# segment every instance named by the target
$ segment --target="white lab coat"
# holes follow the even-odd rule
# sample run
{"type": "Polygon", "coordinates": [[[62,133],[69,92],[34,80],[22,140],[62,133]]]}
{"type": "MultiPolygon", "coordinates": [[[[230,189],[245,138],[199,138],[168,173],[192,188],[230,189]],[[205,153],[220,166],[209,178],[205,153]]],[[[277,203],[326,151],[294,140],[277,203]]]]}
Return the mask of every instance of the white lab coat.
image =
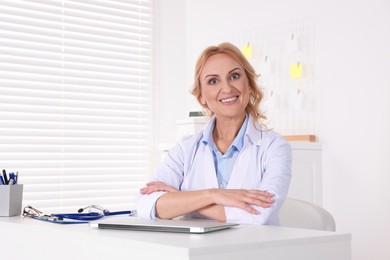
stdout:
{"type": "MultiPolygon", "coordinates": [[[[280,207],[284,201],[288,191],[291,177],[291,146],[278,133],[262,128],[250,116],[244,138],[244,145],[237,158],[228,184],[227,189],[257,189],[267,191],[275,194],[275,203],[269,208],[255,207],[261,214],[255,215],[238,208],[224,206],[227,222],[252,224],[251,223],[279,225],[278,214],[280,207]]],[[[203,189],[218,188],[217,178],[212,153],[209,146],[202,143],[203,131],[197,134],[183,138],[171,149],[158,169],[155,177],[151,180],[160,181],[182,191],[199,190],[203,189]]],[[[166,192],[156,192],[149,195],[140,195],[137,199],[137,207],[138,215],[143,218],[153,218],[155,201],[166,192]]]]}

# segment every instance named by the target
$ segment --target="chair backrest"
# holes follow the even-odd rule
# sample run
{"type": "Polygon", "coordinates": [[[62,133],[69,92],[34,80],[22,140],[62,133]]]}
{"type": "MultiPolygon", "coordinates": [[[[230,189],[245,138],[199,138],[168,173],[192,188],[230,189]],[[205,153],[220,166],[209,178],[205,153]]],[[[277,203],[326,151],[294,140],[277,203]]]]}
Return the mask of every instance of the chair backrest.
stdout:
{"type": "Polygon", "coordinates": [[[335,223],[333,216],[327,211],[321,207],[305,201],[290,198],[286,198],[286,199],[280,210],[279,216],[281,225],[283,226],[292,227],[321,230],[334,231],[336,230],[335,223]]]}

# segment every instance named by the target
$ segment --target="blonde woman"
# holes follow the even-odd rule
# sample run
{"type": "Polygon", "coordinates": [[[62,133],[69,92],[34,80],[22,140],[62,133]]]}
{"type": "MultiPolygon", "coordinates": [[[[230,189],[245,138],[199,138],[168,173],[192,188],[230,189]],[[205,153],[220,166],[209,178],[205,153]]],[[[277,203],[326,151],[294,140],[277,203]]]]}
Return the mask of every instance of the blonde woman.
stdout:
{"type": "Polygon", "coordinates": [[[291,175],[291,149],[288,143],[278,134],[263,126],[262,121],[265,117],[258,109],[264,93],[256,86],[256,72],[237,47],[229,43],[223,43],[217,46],[210,46],[202,52],[196,64],[195,77],[192,93],[210,116],[209,122],[202,132],[183,138],[171,149],[152,180],[143,188],[137,202],[137,209],[140,217],[151,219],[155,218],[170,219],[181,216],[213,219],[225,222],[279,225],[278,212],[288,192],[291,175]]]}

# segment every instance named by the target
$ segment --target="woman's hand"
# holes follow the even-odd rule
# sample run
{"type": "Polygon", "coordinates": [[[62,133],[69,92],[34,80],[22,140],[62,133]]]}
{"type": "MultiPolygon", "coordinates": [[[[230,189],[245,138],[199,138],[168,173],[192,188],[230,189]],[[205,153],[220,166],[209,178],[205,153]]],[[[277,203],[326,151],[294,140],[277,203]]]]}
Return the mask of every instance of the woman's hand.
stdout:
{"type": "Polygon", "coordinates": [[[255,214],[260,214],[257,210],[252,207],[257,206],[265,208],[269,208],[275,200],[274,195],[268,192],[263,191],[259,190],[231,189],[214,189],[211,193],[215,204],[226,206],[235,207],[240,208],[250,213],[255,214]]]}
{"type": "Polygon", "coordinates": [[[175,192],[179,191],[175,188],[171,186],[169,186],[162,182],[158,181],[152,181],[154,182],[147,183],[145,188],[140,189],[140,193],[144,195],[148,195],[157,191],[171,192],[175,192]]]}

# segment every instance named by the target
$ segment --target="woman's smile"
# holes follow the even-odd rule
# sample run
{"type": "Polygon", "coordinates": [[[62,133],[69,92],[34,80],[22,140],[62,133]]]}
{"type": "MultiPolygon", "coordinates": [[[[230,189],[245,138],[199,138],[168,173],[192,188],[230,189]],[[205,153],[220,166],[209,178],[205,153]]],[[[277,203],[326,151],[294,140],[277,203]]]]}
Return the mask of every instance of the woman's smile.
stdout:
{"type": "Polygon", "coordinates": [[[231,104],[235,103],[238,98],[238,96],[234,96],[234,97],[225,98],[220,100],[223,104],[231,104]]]}

